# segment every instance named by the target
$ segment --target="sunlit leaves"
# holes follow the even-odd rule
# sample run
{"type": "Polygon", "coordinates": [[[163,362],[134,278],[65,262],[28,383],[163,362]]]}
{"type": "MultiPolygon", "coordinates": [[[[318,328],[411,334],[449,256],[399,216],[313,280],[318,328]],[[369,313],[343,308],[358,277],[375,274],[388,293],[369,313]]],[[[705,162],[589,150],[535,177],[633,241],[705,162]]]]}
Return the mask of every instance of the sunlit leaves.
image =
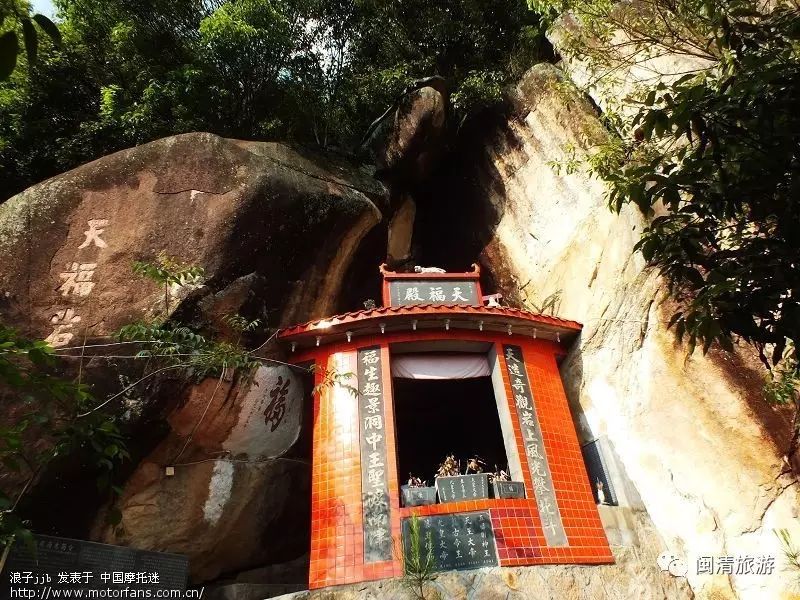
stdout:
{"type": "Polygon", "coordinates": [[[203,268],[198,266],[187,264],[174,257],[169,256],[165,252],[161,252],[154,261],[136,261],[132,264],[134,273],[144,276],[158,283],[169,284],[184,285],[195,281],[203,276],[204,272],[203,268]]]}
{"type": "Polygon", "coordinates": [[[468,117],[471,113],[496,104],[502,100],[504,79],[504,74],[499,71],[470,71],[451,96],[452,107],[461,115],[462,120],[468,117]]]}
{"type": "Polygon", "coordinates": [[[79,419],[78,415],[94,402],[86,385],[58,376],[55,371],[59,365],[52,348],[44,341],[27,339],[11,329],[0,324],[0,394],[7,394],[14,399],[13,418],[0,427],[0,464],[8,476],[0,495],[0,546],[18,540],[31,540],[28,525],[16,511],[18,501],[34,482],[39,473],[54,459],[68,455],[84,457],[98,470],[98,487],[105,491],[109,489],[112,470],[129,457],[124,441],[113,416],[98,412],[79,419]]]}
{"type": "MultiPolygon", "coordinates": [[[[44,15],[38,14],[29,17],[19,9],[11,14],[0,20],[0,26],[7,26],[9,21],[18,26],[27,56],[28,64],[33,65],[37,59],[39,41],[35,23],[42,29],[56,46],[61,46],[61,35],[58,29],[52,21],[44,15]]],[[[4,32],[0,36],[0,81],[8,79],[16,67],[20,50],[20,37],[16,28],[4,32]]]]}
{"type": "MultiPolygon", "coordinates": [[[[618,212],[626,203],[634,204],[647,215],[661,214],[650,221],[637,246],[647,261],[660,269],[669,281],[671,293],[685,306],[669,323],[692,350],[697,344],[706,352],[715,341],[730,349],[732,335],[754,343],[767,364],[784,355],[785,341],[798,339],[800,323],[794,316],[800,288],[800,122],[800,51],[794,40],[800,24],[800,13],[780,7],[767,14],[759,14],[757,4],[743,0],[708,0],[700,12],[687,10],[693,2],[657,3],[663,20],[653,27],[672,27],[671,39],[649,41],[651,48],[688,51],[706,46],[719,61],[698,72],[652,84],[638,95],[637,111],[616,128],[619,135],[590,161],[594,171],[610,185],[609,205],[618,212]]],[[[633,36],[649,16],[631,15],[626,30],[633,36]]],[[[586,52],[593,60],[602,61],[602,44],[586,52]]],[[[638,31],[640,43],[647,44],[649,32],[638,31]]],[[[608,14],[610,20],[621,18],[617,12],[608,14]]]]}
{"type": "MultiPolygon", "coordinates": [[[[185,326],[156,323],[146,323],[140,322],[123,327],[118,334],[118,340],[129,342],[139,342],[136,357],[152,360],[161,366],[174,366],[183,369],[189,376],[198,381],[210,376],[219,376],[225,369],[240,370],[246,374],[252,371],[259,363],[258,359],[236,343],[210,339],[185,326]]],[[[245,326],[250,326],[254,322],[247,322],[245,326]]],[[[249,328],[255,328],[257,324],[249,328]]]]}

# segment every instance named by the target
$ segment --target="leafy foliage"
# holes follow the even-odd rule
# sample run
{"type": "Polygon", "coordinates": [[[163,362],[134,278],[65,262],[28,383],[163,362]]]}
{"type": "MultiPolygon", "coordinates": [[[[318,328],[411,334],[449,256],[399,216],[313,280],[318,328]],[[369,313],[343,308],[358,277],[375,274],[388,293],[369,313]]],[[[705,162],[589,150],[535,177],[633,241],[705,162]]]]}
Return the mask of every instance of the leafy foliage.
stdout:
{"type": "Polygon", "coordinates": [[[535,298],[531,295],[526,295],[523,302],[525,308],[535,313],[542,314],[548,314],[553,315],[557,314],[561,302],[562,290],[559,289],[544,298],[541,302],[537,302],[535,298]]]}
{"type": "MultiPolygon", "coordinates": [[[[800,369],[795,358],[795,351],[793,342],[789,342],[778,365],[769,371],[764,388],[765,398],[771,403],[777,405],[786,405],[794,407],[798,412],[800,403],[800,369]]],[[[798,416],[795,414],[795,431],[793,445],[798,443],[797,438],[800,434],[800,428],[798,428],[798,416]]]]}
{"type": "Polygon", "coordinates": [[[162,285],[164,289],[164,317],[169,315],[171,300],[171,289],[173,285],[179,287],[195,283],[203,277],[204,271],[201,267],[185,264],[177,259],[168,255],[162,251],[154,261],[134,261],[133,266],[133,271],[162,285]]]}
{"type": "Polygon", "coordinates": [[[354,397],[358,396],[358,389],[346,382],[356,377],[354,373],[340,371],[335,368],[327,368],[321,365],[314,364],[311,368],[311,372],[316,373],[318,372],[322,375],[320,383],[313,387],[312,394],[316,395],[326,388],[339,387],[344,389],[354,397]]]}
{"type": "Polygon", "coordinates": [[[83,412],[93,401],[85,385],[68,381],[52,373],[58,362],[51,347],[43,341],[29,340],[19,335],[12,329],[0,325],[0,392],[10,392],[10,396],[16,399],[0,429],[0,456],[6,475],[0,494],[0,544],[6,547],[16,539],[30,541],[31,535],[27,523],[17,510],[19,502],[44,469],[57,457],[69,455],[83,455],[96,470],[98,488],[102,491],[115,492],[110,480],[113,470],[130,455],[113,416],[96,413],[81,416],[83,412]]]}
{"type": "Polygon", "coordinates": [[[592,86],[606,73],[626,73],[666,54],[685,58],[689,72],[666,78],[656,73],[606,115],[606,123],[616,135],[590,156],[593,171],[610,185],[609,206],[617,211],[632,203],[652,218],[636,248],[668,278],[671,294],[682,305],[669,322],[680,338],[688,340],[690,350],[701,343],[705,352],[716,342],[730,350],[734,336],[754,344],[766,366],[782,365],[766,385],[768,399],[797,404],[798,358],[797,343],[800,332],[800,115],[800,13],[795,5],[780,3],[768,6],[749,0],[649,0],[636,7],[581,0],[573,6],[581,25],[565,44],[573,56],[589,62],[598,75],[592,86]]]}
{"type": "Polygon", "coordinates": [[[791,573],[794,587],[800,586],[800,549],[794,542],[788,529],[782,528],[774,531],[780,542],[786,565],[785,569],[791,573]]]}
{"type": "Polygon", "coordinates": [[[204,270],[200,267],[186,264],[173,257],[168,256],[165,252],[161,252],[154,262],[140,261],[135,261],[133,267],[135,273],[151,279],[159,283],[166,284],[184,285],[202,277],[204,270]]]}
{"type": "Polygon", "coordinates": [[[47,35],[53,44],[57,47],[61,45],[61,35],[58,29],[49,18],[41,14],[29,15],[28,9],[16,0],[1,0],[0,5],[0,29],[5,29],[0,35],[0,81],[8,79],[16,68],[20,51],[20,32],[26,53],[28,65],[34,65],[38,57],[39,39],[36,24],[47,35]]]}
{"type": "Polygon", "coordinates": [[[136,358],[145,358],[155,360],[158,368],[183,368],[194,379],[198,381],[211,376],[218,376],[228,369],[249,372],[259,364],[259,360],[238,344],[210,339],[185,326],[166,323],[147,323],[142,322],[123,326],[117,336],[120,341],[139,342],[140,349],[136,354],[136,358]]]}
{"type": "Polygon", "coordinates": [[[404,547],[403,554],[403,583],[415,596],[419,600],[426,600],[425,585],[435,579],[432,537],[430,532],[423,538],[421,528],[421,522],[419,517],[415,512],[408,520],[408,547],[404,547]]]}
{"type": "Polygon", "coordinates": [[[5,198],[38,181],[108,153],[165,136],[192,131],[208,131],[228,137],[263,140],[278,139],[352,152],[374,117],[381,113],[414,79],[438,74],[447,78],[456,101],[456,123],[499,99],[499,89],[549,52],[538,17],[522,0],[463,0],[391,2],[372,0],[58,0],[62,46],[40,46],[34,78],[15,76],[0,87],[0,198],[5,198]]]}
{"type": "Polygon", "coordinates": [[[502,72],[497,71],[471,71],[464,79],[451,97],[452,108],[461,116],[461,123],[475,112],[496,105],[502,98],[502,89],[505,79],[502,72]]]}

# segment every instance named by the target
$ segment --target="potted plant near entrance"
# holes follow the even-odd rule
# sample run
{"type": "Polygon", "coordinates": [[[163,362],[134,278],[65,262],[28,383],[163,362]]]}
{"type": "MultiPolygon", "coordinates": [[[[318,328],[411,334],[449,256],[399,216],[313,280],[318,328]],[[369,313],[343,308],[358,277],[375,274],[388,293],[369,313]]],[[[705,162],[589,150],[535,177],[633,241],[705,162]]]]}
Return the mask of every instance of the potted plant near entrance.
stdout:
{"type": "Polygon", "coordinates": [[[428,483],[410,473],[408,483],[405,485],[401,486],[401,493],[403,501],[403,506],[407,507],[416,506],[431,505],[436,503],[436,488],[431,486],[427,486],[428,483]]]}
{"type": "Polygon", "coordinates": [[[467,461],[467,467],[464,474],[460,474],[460,463],[456,460],[455,456],[451,454],[444,459],[436,473],[435,483],[439,501],[443,503],[448,502],[484,499],[489,497],[488,474],[482,472],[483,462],[477,456],[467,461]]]}

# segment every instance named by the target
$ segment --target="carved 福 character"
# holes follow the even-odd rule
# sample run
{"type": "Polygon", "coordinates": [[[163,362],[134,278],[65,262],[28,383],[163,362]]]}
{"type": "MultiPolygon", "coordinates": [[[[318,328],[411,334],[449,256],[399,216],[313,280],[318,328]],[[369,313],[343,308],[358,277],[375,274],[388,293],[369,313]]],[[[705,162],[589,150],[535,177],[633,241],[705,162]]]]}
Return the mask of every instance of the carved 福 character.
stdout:
{"type": "Polygon", "coordinates": [[[66,281],[57,289],[66,297],[71,294],[84,297],[90,294],[95,284],[92,280],[97,264],[95,263],[78,263],[74,262],[67,266],[68,270],[58,275],[66,281]]]}

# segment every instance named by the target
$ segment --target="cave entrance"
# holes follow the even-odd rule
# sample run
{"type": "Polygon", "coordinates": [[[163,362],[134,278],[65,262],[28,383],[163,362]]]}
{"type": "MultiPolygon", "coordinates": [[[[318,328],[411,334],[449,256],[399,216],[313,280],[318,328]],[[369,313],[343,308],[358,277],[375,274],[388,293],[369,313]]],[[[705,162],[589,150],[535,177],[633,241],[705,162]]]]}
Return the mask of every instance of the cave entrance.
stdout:
{"type": "Polygon", "coordinates": [[[401,356],[392,360],[393,390],[399,479],[404,484],[412,474],[432,485],[437,468],[447,455],[453,454],[461,463],[460,472],[465,473],[467,460],[477,456],[483,462],[482,471],[508,470],[508,461],[493,383],[488,373],[488,362],[486,354],[451,354],[426,353],[401,356]]]}

